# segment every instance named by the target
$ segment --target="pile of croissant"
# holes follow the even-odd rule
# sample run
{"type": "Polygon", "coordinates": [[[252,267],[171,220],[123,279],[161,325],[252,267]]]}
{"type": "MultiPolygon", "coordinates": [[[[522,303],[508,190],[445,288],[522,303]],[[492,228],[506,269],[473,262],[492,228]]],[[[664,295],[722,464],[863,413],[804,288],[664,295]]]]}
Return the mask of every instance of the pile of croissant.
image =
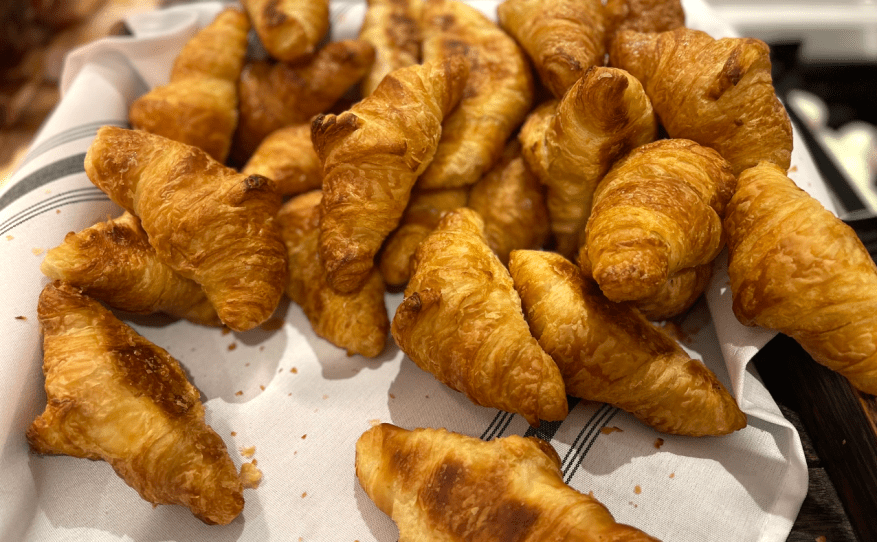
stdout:
{"type": "MultiPolygon", "coordinates": [[[[684,314],[707,288],[717,255],[727,246],[734,312],[741,322],[782,331],[798,340],[814,359],[840,372],[865,393],[877,393],[877,268],[853,232],[789,179],[792,125],[772,86],[768,46],[757,39],[713,38],[687,26],[679,0],[505,0],[497,6],[497,24],[460,0],[369,0],[359,39],[322,44],[329,25],[327,0],[243,1],[245,10],[227,9],[183,47],[168,81],[136,100],[130,108],[131,129],[103,127],[84,159],[87,176],[126,212],[122,216],[72,234],[47,254],[41,269],[52,281],[40,297],[48,406],[27,433],[34,451],[104,459],[149,502],[184,504],[208,523],[229,523],[243,508],[242,486],[218,436],[204,423],[203,407],[175,359],[137,334],[102,305],[134,313],[162,312],[201,324],[250,331],[270,318],[284,294],[301,306],[316,333],[351,354],[378,356],[390,335],[410,360],[477,404],[520,414],[533,425],[567,416],[567,395],[616,405],[660,432],[691,436],[724,435],[745,427],[747,419],[717,377],[654,322],[684,314]],[[247,59],[247,35],[254,28],[269,57],[247,59]],[[386,312],[385,292],[405,290],[392,321],[386,312]]],[[[357,445],[356,472],[365,490],[405,533],[434,533],[437,540],[503,540],[512,524],[518,540],[540,540],[547,529],[560,539],[654,540],[632,527],[617,525],[601,503],[564,485],[556,452],[541,439],[513,437],[486,442],[437,429],[404,430],[384,423],[364,433],[357,445]]]]}

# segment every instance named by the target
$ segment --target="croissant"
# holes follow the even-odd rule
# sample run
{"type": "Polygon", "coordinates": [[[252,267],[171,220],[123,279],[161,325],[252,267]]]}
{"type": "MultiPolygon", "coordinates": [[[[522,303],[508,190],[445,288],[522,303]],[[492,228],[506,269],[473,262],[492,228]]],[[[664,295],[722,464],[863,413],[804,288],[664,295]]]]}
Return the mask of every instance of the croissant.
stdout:
{"type": "Polygon", "coordinates": [[[375,52],[375,61],[360,85],[362,96],[369,96],[385,76],[396,69],[417,64],[420,58],[420,14],[422,1],[418,0],[367,0],[367,7],[358,38],[373,45],[375,52]]]}
{"type": "Polygon", "coordinates": [[[723,247],[722,218],[736,182],[728,162],[713,150],[688,140],[669,139],[654,142],[635,149],[608,173],[595,191],[592,213],[585,232],[586,240],[579,253],[579,262],[586,276],[593,278],[607,297],[615,302],[642,299],[655,295],[675,272],[711,262],[723,247]]]}
{"type": "Polygon", "coordinates": [[[274,219],[282,201],[270,179],[255,175],[245,176],[216,162],[199,149],[146,132],[106,126],[99,130],[86,155],[85,170],[88,177],[116,203],[138,217],[160,259],[181,275],[199,283],[224,324],[233,330],[244,331],[257,326],[269,318],[279,302],[287,276],[287,253],[274,219]]]}
{"type": "Polygon", "coordinates": [[[281,128],[269,134],[260,144],[241,170],[244,175],[256,174],[267,177],[275,181],[277,192],[284,196],[294,195],[320,188],[322,184],[322,165],[313,147],[311,136],[311,128],[309,123],[302,123],[281,128]]]}
{"type": "Polygon", "coordinates": [[[855,232],[789,179],[781,168],[768,162],[763,162],[739,175],[737,189],[729,204],[725,221],[729,254],[728,266],[734,313],[741,323],[774,329],[792,337],[818,362],[847,377],[854,386],[864,392],[877,395],[877,267],[855,232]]]}
{"type": "Polygon", "coordinates": [[[418,181],[420,188],[446,188],[474,184],[500,158],[507,140],[520,125],[532,106],[534,95],[532,75],[525,55],[512,38],[476,9],[458,0],[427,0],[423,9],[423,60],[435,62],[456,55],[464,55],[469,64],[469,76],[463,96],[457,109],[450,114],[443,124],[442,138],[433,160],[418,181]]]}
{"type": "Polygon", "coordinates": [[[590,66],[603,66],[606,52],[605,38],[606,24],[605,8],[600,0],[564,0],[549,2],[537,0],[506,0],[497,6],[497,14],[500,26],[517,40],[532,61],[543,83],[559,100],[590,66]]]}
{"type": "Polygon", "coordinates": [[[469,195],[467,206],[478,212],[484,222],[484,232],[487,243],[503,264],[507,264],[510,252],[515,249],[531,249],[540,248],[549,238],[548,216],[543,187],[526,165],[521,155],[520,145],[514,137],[507,145],[503,155],[498,163],[480,180],[472,186],[469,195]]]}
{"type": "Polygon", "coordinates": [[[468,71],[466,63],[460,56],[441,63],[417,65],[398,69],[387,76],[371,95],[340,115],[319,115],[312,123],[312,139],[324,170],[322,212],[320,227],[320,254],[329,282],[337,291],[345,293],[357,290],[369,276],[374,265],[374,257],[387,235],[396,228],[407,205],[410,192],[417,178],[432,160],[442,132],[442,120],[461,98],[468,71]]]}
{"type": "Polygon", "coordinates": [[[337,346],[346,349],[348,355],[360,354],[366,357],[375,357],[383,351],[389,331],[389,320],[384,300],[385,284],[378,270],[374,269],[361,289],[349,294],[336,293],[327,283],[318,253],[321,191],[315,190],[294,197],[284,204],[276,217],[289,254],[290,272],[285,291],[292,300],[301,306],[315,333],[337,346]]]}
{"type": "Polygon", "coordinates": [[[558,252],[570,257],[579,247],[579,237],[590,215],[592,195],[598,183],[616,160],[633,148],[653,140],[657,133],[657,121],[648,98],[637,80],[623,70],[603,67],[592,67],[587,70],[581,78],[559,102],[550,102],[536,109],[527,120],[518,135],[524,158],[530,168],[547,187],[547,200],[551,229],[554,235],[558,252]]]}
{"type": "Polygon", "coordinates": [[[129,120],[133,128],[140,129],[201,148],[220,163],[227,159],[238,120],[237,81],[241,73],[247,48],[247,34],[251,26],[245,13],[233,8],[227,8],[218,14],[214,21],[199,32],[184,46],[173,65],[169,84],[157,87],[135,100],[129,109],[129,120]]]}
{"type": "Polygon", "coordinates": [[[329,0],[242,0],[243,5],[253,23],[254,28],[265,50],[274,58],[284,61],[294,61],[313,53],[329,29],[329,0]]]}
{"type": "Polygon", "coordinates": [[[641,81],[669,137],[690,139],[716,150],[731,163],[735,175],[763,160],[772,162],[787,170],[790,164],[792,145],[792,128],[787,112],[777,97],[772,83],[769,47],[762,41],[751,38],[726,38],[715,40],[704,32],[682,27],[660,33],[641,33],[631,30],[619,32],[614,39],[610,51],[610,63],[628,71],[641,81]]]}
{"type": "Polygon", "coordinates": [[[264,138],[274,131],[292,124],[309,123],[315,115],[325,112],[368,72],[374,60],[374,48],[367,42],[360,40],[345,40],[327,44],[306,62],[295,64],[255,61],[244,66],[239,83],[240,107],[240,120],[233,139],[232,158],[242,164],[249,158],[264,138]]]}
{"type": "Polygon", "coordinates": [[[685,12],[680,0],[607,0],[605,9],[606,13],[606,43],[610,45],[615,34],[623,30],[633,30],[644,33],[657,33],[675,29],[685,25],[685,12]]]}
{"type": "Polygon", "coordinates": [[[144,499],[154,504],[178,504],[188,507],[196,517],[209,524],[227,524],[239,515],[244,505],[242,485],[224,442],[205,422],[205,413],[198,390],[188,381],[180,364],[165,351],[139,335],[98,303],[67,284],[55,283],[46,286],[39,298],[38,315],[43,333],[45,388],[48,401],[45,411],[32,423],[26,434],[32,450],[40,454],[62,454],[108,462],[119,476],[144,499]]]}
{"type": "Polygon", "coordinates": [[[692,307],[706,289],[713,275],[713,264],[712,262],[683,269],[670,276],[657,293],[651,296],[631,302],[646,318],[652,321],[663,321],[682,314],[692,307]]]}
{"type": "Polygon", "coordinates": [[[379,256],[379,269],[388,285],[397,287],[406,284],[410,277],[410,261],[417,247],[437,225],[443,213],[466,205],[468,197],[468,187],[428,190],[418,190],[415,185],[398,228],[389,235],[379,256]]]}
{"type": "Polygon", "coordinates": [[[400,540],[456,542],[483,540],[513,540],[520,542],[563,540],[635,542],[657,541],[636,528],[616,522],[606,507],[591,495],[580,493],[563,482],[560,457],[550,444],[535,437],[510,436],[486,441],[441,429],[418,428],[410,431],[385,423],[373,427],[361,435],[356,444],[355,469],[360,484],[379,509],[392,518],[398,526],[400,540]]]}
{"type": "Polygon", "coordinates": [[[50,278],[67,282],[89,296],[100,300],[114,308],[134,313],[147,314],[161,312],[205,325],[219,325],[219,320],[215,310],[198,284],[179,275],[159,259],[137,217],[125,211],[119,218],[96,224],[77,233],[68,232],[62,244],[48,251],[41,265],[41,271],[50,278]]]}
{"type": "Polygon", "coordinates": [[[630,412],[646,424],[661,432],[691,436],[724,435],[745,427],[746,419],[734,400],[712,372],[699,361],[691,359],[679,345],[662,330],[648,322],[635,308],[607,300],[594,283],[584,278],[576,265],[557,253],[521,250],[512,252],[509,268],[516,288],[520,295],[531,330],[541,346],[556,362],[563,376],[568,394],[588,400],[608,403],[630,412]]]}
{"type": "Polygon", "coordinates": [[[562,379],[554,362],[542,350],[530,333],[521,310],[520,301],[507,270],[487,245],[483,233],[483,221],[474,210],[462,208],[446,214],[437,227],[418,247],[412,265],[413,273],[391,324],[391,332],[398,346],[420,367],[454,390],[462,392],[474,403],[520,414],[532,425],[538,425],[540,419],[550,421],[566,418],[568,408],[562,379]]]}

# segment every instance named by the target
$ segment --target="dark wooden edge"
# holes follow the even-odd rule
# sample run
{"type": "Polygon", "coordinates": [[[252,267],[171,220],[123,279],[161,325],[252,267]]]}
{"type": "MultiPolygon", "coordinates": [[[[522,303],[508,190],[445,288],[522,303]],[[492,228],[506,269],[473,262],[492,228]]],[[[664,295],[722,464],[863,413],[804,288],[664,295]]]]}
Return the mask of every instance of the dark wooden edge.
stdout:
{"type": "Polygon", "coordinates": [[[780,334],[756,355],[753,362],[769,391],[798,412],[803,426],[807,431],[827,473],[835,487],[852,525],[861,541],[877,541],[877,424],[877,399],[854,389],[845,378],[815,362],[793,339],[780,334]]]}

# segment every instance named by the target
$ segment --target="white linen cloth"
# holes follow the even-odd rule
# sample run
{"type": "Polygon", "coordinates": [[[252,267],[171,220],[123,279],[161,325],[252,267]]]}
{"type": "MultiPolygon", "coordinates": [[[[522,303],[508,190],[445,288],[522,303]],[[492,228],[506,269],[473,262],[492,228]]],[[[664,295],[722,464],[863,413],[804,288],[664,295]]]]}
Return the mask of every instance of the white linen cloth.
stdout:
{"type": "MultiPolygon", "coordinates": [[[[99,125],[126,125],[128,105],[149,87],[166,82],[170,65],[182,45],[224,5],[207,1],[134,16],[128,22],[134,37],[109,37],[75,51],[67,59],[61,84],[63,99],[35,139],[26,160],[0,193],[0,279],[5,291],[0,309],[0,402],[0,473],[0,541],[83,540],[187,541],[208,540],[396,541],[398,533],[392,521],[376,508],[358,484],[354,472],[354,443],[361,433],[380,420],[407,428],[440,427],[483,438],[533,432],[521,417],[474,405],[418,368],[389,340],[385,352],[373,361],[351,356],[314,335],[299,306],[283,301],[271,325],[245,333],[227,333],[161,317],[127,319],[140,333],[178,358],[204,397],[208,422],[225,441],[237,465],[250,460],[239,451],[252,446],[265,479],[259,488],[245,491],[246,508],[229,526],[206,526],[180,506],[153,507],[120,480],[106,463],[61,456],[31,455],[23,433],[44,407],[41,340],[36,313],[37,296],[48,280],[38,270],[45,251],[59,244],[65,235],[121,213],[84,175],[82,159],[99,125]]],[[[807,471],[799,438],[747,363],[773,334],[740,326],[731,314],[727,277],[720,264],[706,303],[699,303],[681,327],[684,347],[718,374],[749,417],[749,427],[725,437],[699,439],[658,434],[625,412],[604,405],[578,402],[563,423],[544,424],[535,434],[548,439],[562,457],[566,481],[582,492],[592,492],[620,522],[631,524],[665,541],[785,541],[807,490],[807,471]]],[[[801,141],[796,138],[791,177],[832,209],[827,191],[801,141]]],[[[355,37],[365,8],[362,1],[333,1],[332,39],[355,37]]],[[[688,25],[720,37],[734,34],[701,0],[685,0],[688,25]]],[[[484,0],[472,3],[495,19],[495,1],[484,0]]],[[[402,296],[398,294],[386,296],[391,317],[402,296]]]]}

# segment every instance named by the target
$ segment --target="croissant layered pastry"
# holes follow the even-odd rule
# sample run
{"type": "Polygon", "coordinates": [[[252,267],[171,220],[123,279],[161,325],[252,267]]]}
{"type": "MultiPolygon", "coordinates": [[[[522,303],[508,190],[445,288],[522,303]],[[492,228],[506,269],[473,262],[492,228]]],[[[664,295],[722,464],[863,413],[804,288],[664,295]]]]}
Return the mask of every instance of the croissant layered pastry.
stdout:
{"type": "Polygon", "coordinates": [[[531,59],[542,83],[549,89],[555,98],[561,99],[568,89],[592,66],[603,66],[606,52],[605,38],[606,26],[606,13],[602,0],[563,0],[548,2],[537,0],[505,0],[496,7],[499,25],[514,38],[531,59]]]}
{"type": "Polygon", "coordinates": [[[532,105],[534,97],[532,74],[525,55],[512,38],[478,10],[458,0],[428,0],[424,4],[422,18],[423,31],[422,54],[424,62],[437,62],[456,55],[465,56],[469,66],[469,75],[460,105],[444,120],[441,140],[432,162],[418,181],[419,187],[427,189],[456,187],[474,184],[500,158],[507,140],[523,121],[532,105]]]}
{"type": "Polygon", "coordinates": [[[280,300],[287,277],[287,253],[274,219],[282,201],[270,179],[256,175],[245,176],[215,161],[200,149],[145,132],[106,126],[99,130],[86,155],[85,170],[92,182],[109,196],[111,200],[138,217],[160,259],[181,275],[198,283],[226,326],[237,331],[251,330],[269,318],[280,300]]]}
{"type": "Polygon", "coordinates": [[[504,540],[527,541],[561,540],[641,542],[658,540],[633,527],[616,522],[606,507],[591,495],[580,493],[563,482],[560,458],[551,445],[539,438],[514,435],[486,441],[441,429],[418,428],[410,431],[385,423],[373,427],[361,435],[356,444],[356,475],[362,487],[379,509],[392,518],[398,527],[400,540],[444,541],[504,540]]]}
{"type": "Polygon", "coordinates": [[[520,250],[512,252],[509,267],[516,289],[520,294],[531,331],[542,347],[556,362],[563,376],[568,394],[588,400],[608,403],[630,412],[643,422],[661,432],[692,436],[723,435],[746,427],[746,419],[733,398],[712,372],[699,361],[693,359],[665,332],[652,324],[631,305],[609,301],[592,281],[585,279],[577,266],[559,254],[549,252],[520,250]]]}
{"type": "Polygon", "coordinates": [[[79,289],[86,295],[100,300],[114,308],[129,312],[144,314],[161,312],[205,325],[219,325],[219,319],[215,310],[198,284],[179,275],[159,259],[137,217],[125,211],[120,217],[96,224],[77,233],[69,232],[61,244],[47,252],[40,269],[49,278],[66,282],[79,289]]]}
{"type": "Polygon", "coordinates": [[[605,5],[606,17],[606,42],[610,45],[616,33],[625,30],[632,30],[643,33],[657,33],[675,29],[685,25],[685,12],[680,0],[607,0],[605,5]]]}
{"type": "Polygon", "coordinates": [[[659,33],[644,33],[628,30],[617,33],[610,49],[610,64],[627,70],[641,81],[669,137],[689,139],[716,150],[731,163],[735,175],[763,160],[774,163],[787,170],[790,165],[792,146],[792,128],[787,112],[777,97],[772,83],[769,47],[762,41],[751,38],[725,38],[716,40],[704,32],[683,27],[659,33]]]}
{"type": "Polygon", "coordinates": [[[267,177],[275,181],[277,192],[284,196],[295,195],[320,188],[322,184],[322,165],[313,147],[311,136],[311,128],[309,123],[302,123],[281,128],[269,134],[260,144],[241,170],[242,174],[249,176],[255,174],[267,177]]]}
{"type": "Polygon", "coordinates": [[[794,183],[779,166],[765,161],[739,175],[737,190],[729,203],[725,223],[729,255],[728,271],[733,299],[732,307],[737,319],[745,325],[756,325],[776,330],[792,337],[818,362],[843,375],[858,389],[871,394],[877,394],[877,267],[855,232],[794,183]]]}
{"type": "Polygon", "coordinates": [[[184,47],[174,62],[169,84],[157,87],[134,101],[129,110],[129,119],[133,128],[140,129],[201,148],[217,161],[224,162],[228,156],[238,120],[238,105],[237,82],[243,66],[247,47],[247,34],[251,26],[246,14],[233,8],[228,8],[219,13],[213,22],[196,34],[184,47]]]}
{"type": "Polygon", "coordinates": [[[242,0],[243,5],[253,23],[254,28],[264,48],[273,58],[288,62],[298,60],[313,53],[318,45],[329,29],[329,0],[242,0]]]}
{"type": "Polygon", "coordinates": [[[240,514],[244,506],[242,485],[224,442],[205,422],[205,412],[196,388],[189,383],[179,363],[166,352],[139,335],[96,301],[63,282],[46,285],[39,299],[38,314],[43,333],[45,388],[48,401],[45,410],[26,431],[32,451],[42,454],[61,454],[108,462],[117,474],[144,499],[154,504],[177,504],[188,507],[196,517],[209,524],[228,524],[240,514]]]}
{"type": "Polygon", "coordinates": [[[372,94],[339,115],[330,114],[317,116],[312,123],[312,139],[324,170],[322,212],[320,227],[320,254],[330,285],[343,294],[359,289],[371,273],[375,256],[385,239],[399,224],[415,182],[433,158],[441,136],[443,118],[460,101],[466,82],[468,66],[461,56],[436,64],[427,63],[398,69],[385,77],[372,94]]]}
{"type": "Polygon", "coordinates": [[[642,300],[658,294],[670,278],[681,270],[710,263],[723,247],[722,218],[736,182],[730,166],[716,151],[689,140],[665,139],[635,149],[609,172],[599,185],[594,195],[592,213],[585,232],[585,242],[579,253],[579,262],[586,276],[593,278],[607,297],[614,301],[642,300]]]}
{"type": "Polygon", "coordinates": [[[646,318],[652,321],[664,321],[684,313],[693,306],[707,288],[713,276],[713,262],[682,269],[671,275],[655,294],[631,302],[646,318]]]}
{"type": "Polygon", "coordinates": [[[602,67],[593,67],[588,69],[561,100],[542,105],[530,115],[518,135],[524,158],[530,168],[546,186],[551,229],[555,238],[557,251],[567,256],[572,256],[579,247],[579,239],[590,214],[592,197],[598,183],[616,160],[633,148],[654,140],[657,133],[657,121],[650,102],[639,82],[624,70],[602,67]]]}
{"type": "Polygon", "coordinates": [[[413,261],[411,278],[391,324],[391,332],[398,346],[420,367],[454,390],[462,392],[474,403],[520,414],[532,425],[538,425],[540,419],[548,421],[565,419],[568,409],[563,381],[556,365],[531,335],[521,309],[521,302],[507,270],[485,242],[481,217],[472,209],[462,208],[446,214],[436,228],[417,248],[413,261]]]}
{"type": "Polygon", "coordinates": [[[373,45],[375,52],[375,60],[369,72],[362,81],[360,87],[362,96],[369,96],[385,76],[392,71],[418,63],[420,59],[421,34],[420,29],[420,13],[422,6],[422,0],[367,0],[367,9],[360,29],[359,38],[373,45]]]}
{"type": "Polygon", "coordinates": [[[349,355],[360,354],[366,357],[375,357],[383,351],[389,331],[389,320],[384,300],[385,284],[378,269],[373,269],[363,287],[349,294],[341,294],[332,289],[326,280],[319,256],[319,226],[321,191],[315,190],[295,197],[286,202],[278,213],[277,220],[289,254],[289,279],[285,290],[290,299],[301,306],[315,333],[337,346],[345,349],[349,355]]]}

